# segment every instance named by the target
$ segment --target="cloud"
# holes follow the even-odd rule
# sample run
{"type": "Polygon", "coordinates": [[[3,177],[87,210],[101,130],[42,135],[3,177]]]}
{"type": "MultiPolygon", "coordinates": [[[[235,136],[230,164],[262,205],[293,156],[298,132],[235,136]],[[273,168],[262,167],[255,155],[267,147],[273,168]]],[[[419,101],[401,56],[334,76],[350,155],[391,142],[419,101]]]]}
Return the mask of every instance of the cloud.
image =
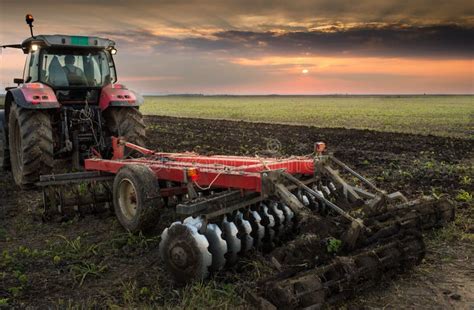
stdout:
{"type": "Polygon", "coordinates": [[[472,58],[474,54],[474,27],[461,26],[452,24],[425,26],[413,26],[397,24],[376,24],[358,25],[342,29],[336,27],[307,31],[257,32],[232,30],[228,31],[208,32],[202,36],[178,38],[155,34],[147,30],[136,30],[118,33],[104,32],[98,34],[117,39],[125,48],[136,47],[145,47],[152,48],[158,52],[208,52],[253,56],[270,54],[277,55],[321,55],[343,57],[361,56],[396,57],[460,58],[472,58]]]}
{"type": "MultiPolygon", "coordinates": [[[[106,36],[118,42],[118,53],[116,59],[120,79],[131,87],[143,92],[244,93],[282,93],[447,92],[474,92],[472,74],[474,50],[474,2],[465,0],[413,0],[409,1],[389,0],[361,0],[357,1],[337,0],[245,0],[233,1],[211,0],[100,0],[48,0],[42,1],[0,0],[0,43],[19,43],[30,33],[24,22],[25,12],[35,15],[35,32],[106,36]],[[301,75],[302,68],[308,68],[311,74],[301,75]]],[[[6,52],[0,63],[0,83],[10,85],[11,77],[21,75],[23,54],[12,60],[6,52]]]]}

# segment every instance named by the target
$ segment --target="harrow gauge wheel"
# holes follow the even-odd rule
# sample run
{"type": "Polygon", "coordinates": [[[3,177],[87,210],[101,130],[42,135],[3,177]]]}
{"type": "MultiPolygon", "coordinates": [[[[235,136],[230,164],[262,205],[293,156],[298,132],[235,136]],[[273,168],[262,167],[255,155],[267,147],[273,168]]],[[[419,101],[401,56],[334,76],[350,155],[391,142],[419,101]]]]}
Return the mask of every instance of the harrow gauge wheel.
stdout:
{"type": "Polygon", "coordinates": [[[123,227],[133,233],[149,230],[156,224],[159,218],[159,214],[160,210],[163,206],[163,201],[160,194],[157,180],[152,170],[148,167],[140,165],[127,165],[120,169],[114,180],[113,191],[114,208],[117,218],[123,227]]]}
{"type": "Polygon", "coordinates": [[[133,183],[130,179],[124,178],[120,181],[119,186],[118,192],[119,194],[118,198],[119,202],[119,207],[121,212],[127,220],[132,220],[136,216],[137,210],[137,195],[135,187],[133,183]]]}

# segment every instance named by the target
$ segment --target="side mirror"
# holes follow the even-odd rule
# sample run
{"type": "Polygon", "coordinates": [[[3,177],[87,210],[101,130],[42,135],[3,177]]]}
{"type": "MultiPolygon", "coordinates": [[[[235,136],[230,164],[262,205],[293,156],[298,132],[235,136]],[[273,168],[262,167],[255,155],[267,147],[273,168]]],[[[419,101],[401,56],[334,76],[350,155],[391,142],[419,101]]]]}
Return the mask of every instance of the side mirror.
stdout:
{"type": "Polygon", "coordinates": [[[13,82],[16,84],[19,84],[17,85],[24,83],[24,80],[21,78],[14,78],[13,82]]]}

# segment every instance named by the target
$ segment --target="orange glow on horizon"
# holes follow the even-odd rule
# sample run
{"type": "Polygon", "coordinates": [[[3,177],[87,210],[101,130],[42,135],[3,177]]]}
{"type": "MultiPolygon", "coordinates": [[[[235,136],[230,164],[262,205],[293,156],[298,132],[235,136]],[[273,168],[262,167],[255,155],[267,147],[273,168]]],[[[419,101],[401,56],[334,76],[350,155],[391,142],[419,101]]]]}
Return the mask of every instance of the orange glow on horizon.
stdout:
{"type": "Polygon", "coordinates": [[[474,60],[426,59],[401,58],[363,57],[355,57],[351,58],[339,57],[295,57],[269,56],[260,58],[237,58],[230,61],[234,63],[243,66],[262,67],[273,68],[277,71],[281,71],[287,73],[298,73],[306,70],[316,74],[374,74],[403,75],[425,77],[441,76],[445,75],[447,77],[452,76],[468,78],[472,80],[474,72],[474,60]]]}

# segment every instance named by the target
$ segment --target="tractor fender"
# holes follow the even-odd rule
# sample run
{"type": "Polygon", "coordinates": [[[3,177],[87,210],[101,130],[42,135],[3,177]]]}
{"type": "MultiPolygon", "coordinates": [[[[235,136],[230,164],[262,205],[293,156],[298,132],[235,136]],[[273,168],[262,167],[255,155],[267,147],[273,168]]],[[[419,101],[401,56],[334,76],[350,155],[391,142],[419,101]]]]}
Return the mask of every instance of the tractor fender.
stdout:
{"type": "Polygon", "coordinates": [[[11,100],[5,103],[11,103],[12,100],[19,106],[26,109],[53,109],[61,107],[59,103],[53,90],[48,86],[41,83],[24,83],[21,87],[9,89],[7,93],[6,101],[11,100]]]}
{"type": "Polygon", "coordinates": [[[110,84],[102,88],[99,103],[99,107],[103,110],[107,109],[109,106],[122,107],[138,107],[144,103],[144,98],[139,94],[132,90],[127,89],[124,85],[118,84],[110,84]]]}

